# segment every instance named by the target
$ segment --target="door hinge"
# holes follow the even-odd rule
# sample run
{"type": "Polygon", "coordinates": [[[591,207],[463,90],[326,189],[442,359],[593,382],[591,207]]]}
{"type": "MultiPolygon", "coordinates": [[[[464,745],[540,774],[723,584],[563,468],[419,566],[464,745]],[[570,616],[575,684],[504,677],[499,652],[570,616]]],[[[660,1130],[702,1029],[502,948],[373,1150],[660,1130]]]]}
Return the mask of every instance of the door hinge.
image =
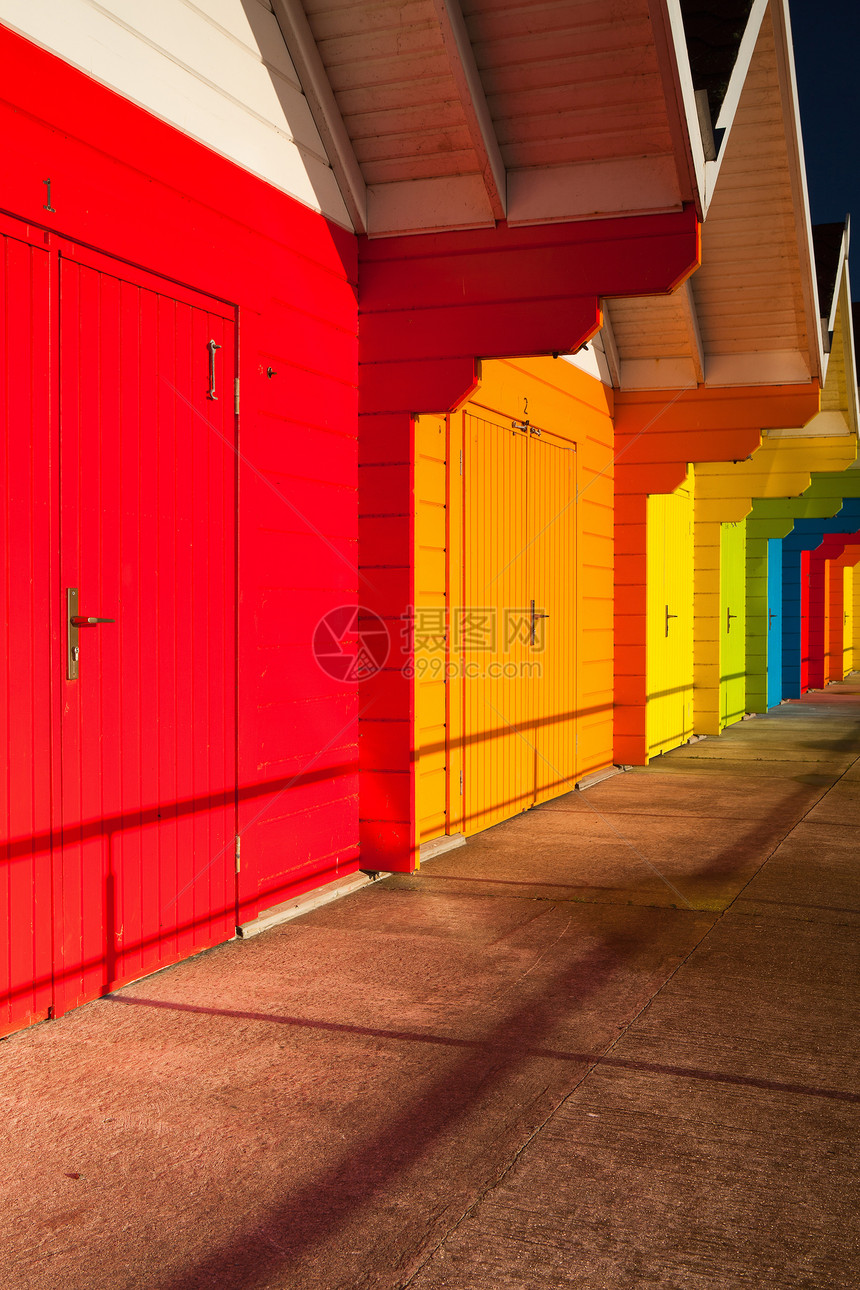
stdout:
{"type": "Polygon", "coordinates": [[[464,773],[461,768],[459,775],[459,789],[460,795],[463,795],[464,789],[464,773]]]}
{"type": "Polygon", "coordinates": [[[241,862],[241,839],[238,833],[235,837],[235,850],[234,854],[235,860],[235,872],[238,876],[240,872],[241,862]]]}
{"type": "Polygon", "coordinates": [[[459,452],[459,472],[461,477],[463,475],[464,465],[464,453],[462,447],[459,452]]]}
{"type": "Polygon", "coordinates": [[[234,378],[234,412],[238,417],[240,409],[240,384],[239,377],[234,378]]]}

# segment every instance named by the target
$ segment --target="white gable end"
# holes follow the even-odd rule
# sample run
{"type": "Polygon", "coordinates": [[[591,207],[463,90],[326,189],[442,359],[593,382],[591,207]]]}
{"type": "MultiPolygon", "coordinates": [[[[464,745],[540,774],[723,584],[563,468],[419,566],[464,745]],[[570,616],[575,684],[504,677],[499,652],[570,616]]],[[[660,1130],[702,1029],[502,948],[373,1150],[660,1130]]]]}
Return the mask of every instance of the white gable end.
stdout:
{"type": "Polygon", "coordinates": [[[205,10],[183,0],[35,0],[0,0],[0,21],[180,130],[344,227],[352,225],[269,0],[206,0],[205,10]]]}

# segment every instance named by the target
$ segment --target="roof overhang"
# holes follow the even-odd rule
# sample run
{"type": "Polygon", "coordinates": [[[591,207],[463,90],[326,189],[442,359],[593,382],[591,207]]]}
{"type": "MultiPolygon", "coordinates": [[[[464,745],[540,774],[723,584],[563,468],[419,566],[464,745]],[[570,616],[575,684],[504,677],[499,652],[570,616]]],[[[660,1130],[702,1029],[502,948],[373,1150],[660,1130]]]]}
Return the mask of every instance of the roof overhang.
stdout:
{"type": "Polygon", "coordinates": [[[767,384],[780,385],[821,380],[825,368],[787,5],[787,0],[756,0],[719,120],[725,130],[717,160],[706,164],[713,179],[703,230],[703,264],[686,289],[668,298],[644,300],[612,299],[606,302],[604,332],[600,340],[605,371],[619,389],[689,389],[700,383],[722,387],[767,384]]]}
{"type": "Polygon", "coordinates": [[[488,227],[503,219],[511,226],[673,212],[690,205],[703,214],[706,164],[679,0],[545,0],[537,6],[503,4],[496,0],[410,0],[351,1],[272,0],[272,6],[357,230],[372,237],[488,227]]]}

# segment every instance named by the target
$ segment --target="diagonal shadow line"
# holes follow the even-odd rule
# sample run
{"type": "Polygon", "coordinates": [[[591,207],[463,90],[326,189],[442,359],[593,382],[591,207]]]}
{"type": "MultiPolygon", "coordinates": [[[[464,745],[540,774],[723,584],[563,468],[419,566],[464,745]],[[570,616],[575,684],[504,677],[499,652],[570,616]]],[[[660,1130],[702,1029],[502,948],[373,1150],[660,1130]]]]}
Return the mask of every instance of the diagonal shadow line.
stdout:
{"type": "MultiPolygon", "coordinates": [[[[600,810],[583,794],[583,799],[592,812],[600,818],[606,826],[648,866],[652,871],[683,903],[689,909],[693,909],[692,904],[672,883],[635,845],[631,840],[612,824],[600,810]]],[[[560,782],[568,783],[571,789],[575,789],[575,782],[562,774],[525,736],[522,732],[516,731],[518,735],[537,756],[560,778],[560,782]]],[[[488,706],[505,722],[505,717],[490,702],[486,701],[488,706]]]]}
{"type": "MultiPolygon", "coordinates": [[[[427,1079],[394,1116],[373,1131],[348,1155],[328,1164],[293,1191],[284,1190],[272,1204],[260,1210],[250,1226],[216,1244],[207,1255],[170,1277],[161,1276],[158,1290],[196,1290],[211,1285],[221,1290],[261,1290],[305,1257],[316,1257],[319,1278],[324,1243],[381,1201],[392,1183],[422,1165],[430,1152],[454,1151],[466,1118],[479,1113],[483,1100],[519,1074],[530,1049],[542,1048],[541,1040],[559,1027],[559,999],[583,1005],[610,982],[627,961],[641,953],[642,938],[610,933],[584,953],[537,977],[531,975],[514,1008],[490,1023],[489,1033],[479,1043],[442,1045],[458,1055],[451,1063],[432,1065],[427,1079]],[[273,1249],[270,1235],[276,1230],[279,1250],[273,1249]]],[[[452,1173],[446,1202],[430,1215],[415,1239],[404,1243],[400,1253],[401,1266],[410,1266],[414,1255],[431,1240],[452,1204],[458,1211],[473,1198],[469,1177],[452,1173]]],[[[546,1076],[523,1112],[533,1133],[587,1075],[593,1063],[586,1058],[577,1072],[548,1088],[546,1076]]],[[[705,929],[698,929],[696,944],[713,923],[709,918],[705,929]]],[[[574,1067],[577,1059],[571,1054],[567,1062],[574,1067]]],[[[330,1286],[350,1283],[340,1278],[330,1286]]]]}
{"type": "MultiPolygon", "coordinates": [[[[511,1079],[522,1079],[524,1060],[553,1062],[551,1057],[528,1056],[528,1050],[550,1048],[545,1042],[570,1009],[582,1009],[640,954],[649,937],[617,930],[604,934],[581,956],[528,978],[513,1009],[492,1020],[479,1046],[438,1045],[421,1035],[421,1048],[428,1053],[439,1047],[457,1055],[452,1063],[429,1065],[429,1075],[391,1118],[373,1130],[347,1154],[326,1165],[292,1191],[285,1187],[271,1203],[262,1206],[243,1228],[214,1246],[210,1253],[169,1276],[161,1275],[158,1290],[199,1290],[206,1284],[221,1290],[258,1290],[311,1256],[319,1273],[325,1258],[340,1258],[339,1247],[330,1244],[348,1223],[370,1219],[397,1178],[408,1188],[410,1173],[432,1154],[436,1157],[455,1150],[464,1120],[479,1113],[484,1099],[511,1079]],[[277,1231],[278,1249],[273,1249],[271,1231],[277,1231]]],[[[527,1114],[526,1135],[536,1133],[596,1065],[585,1053],[579,1071],[574,1054],[567,1054],[564,1066],[537,1073],[540,1089],[527,1114]]],[[[407,1270],[438,1236],[449,1214],[471,1204],[470,1180],[453,1171],[444,1205],[435,1208],[416,1234],[401,1238],[397,1266],[407,1270]]],[[[716,915],[696,914],[702,925],[691,926],[684,936],[689,958],[713,925],[716,915]]],[[[756,1088],[754,1077],[737,1076],[742,1088],[756,1088]]],[[[608,1057],[616,1041],[608,1042],[605,1051],[609,1060],[620,1065],[626,1058],[608,1057]]],[[[840,1102],[845,1098],[838,1090],[820,1090],[822,1096],[832,1091],[840,1102]]],[[[703,869],[703,876],[721,860],[719,856],[703,869]]],[[[803,1096],[804,1085],[785,1089],[803,1096]]],[[[337,1279],[338,1286],[352,1284],[347,1276],[337,1279]]],[[[706,1079],[710,1071],[685,1077],[706,1079]]],[[[557,908],[548,902],[547,913],[557,908]]]]}
{"type": "Polygon", "coordinates": [[[781,900],[754,895],[738,896],[738,900],[744,900],[753,905],[764,904],[785,908],[802,909],[849,914],[860,914],[860,907],[840,907],[796,901],[781,900]]]}
{"type": "Polygon", "coordinates": [[[599,1053],[579,1052],[488,1040],[476,1040],[411,1031],[403,1031],[283,1015],[213,1008],[131,996],[111,995],[108,1002],[228,1018],[378,1039],[461,1049],[505,1053],[515,1052],[521,1057],[540,1057],[566,1062],[668,1075],[847,1102],[860,1102],[860,1093],[811,1085],[799,1084],[690,1067],[605,1056],[599,1053]]]}

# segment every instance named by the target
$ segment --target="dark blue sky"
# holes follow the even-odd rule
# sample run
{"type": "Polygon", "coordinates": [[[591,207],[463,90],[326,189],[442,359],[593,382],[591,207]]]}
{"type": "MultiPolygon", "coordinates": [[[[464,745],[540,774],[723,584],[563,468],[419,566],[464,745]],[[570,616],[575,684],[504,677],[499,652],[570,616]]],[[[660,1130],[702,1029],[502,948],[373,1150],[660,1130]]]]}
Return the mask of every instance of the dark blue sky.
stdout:
{"type": "MultiPolygon", "coordinates": [[[[789,0],[812,218],[814,223],[841,221],[848,212],[852,217],[852,260],[856,266],[860,257],[860,0],[789,0]]],[[[854,270],[853,297],[860,297],[860,271],[854,270]]]]}

